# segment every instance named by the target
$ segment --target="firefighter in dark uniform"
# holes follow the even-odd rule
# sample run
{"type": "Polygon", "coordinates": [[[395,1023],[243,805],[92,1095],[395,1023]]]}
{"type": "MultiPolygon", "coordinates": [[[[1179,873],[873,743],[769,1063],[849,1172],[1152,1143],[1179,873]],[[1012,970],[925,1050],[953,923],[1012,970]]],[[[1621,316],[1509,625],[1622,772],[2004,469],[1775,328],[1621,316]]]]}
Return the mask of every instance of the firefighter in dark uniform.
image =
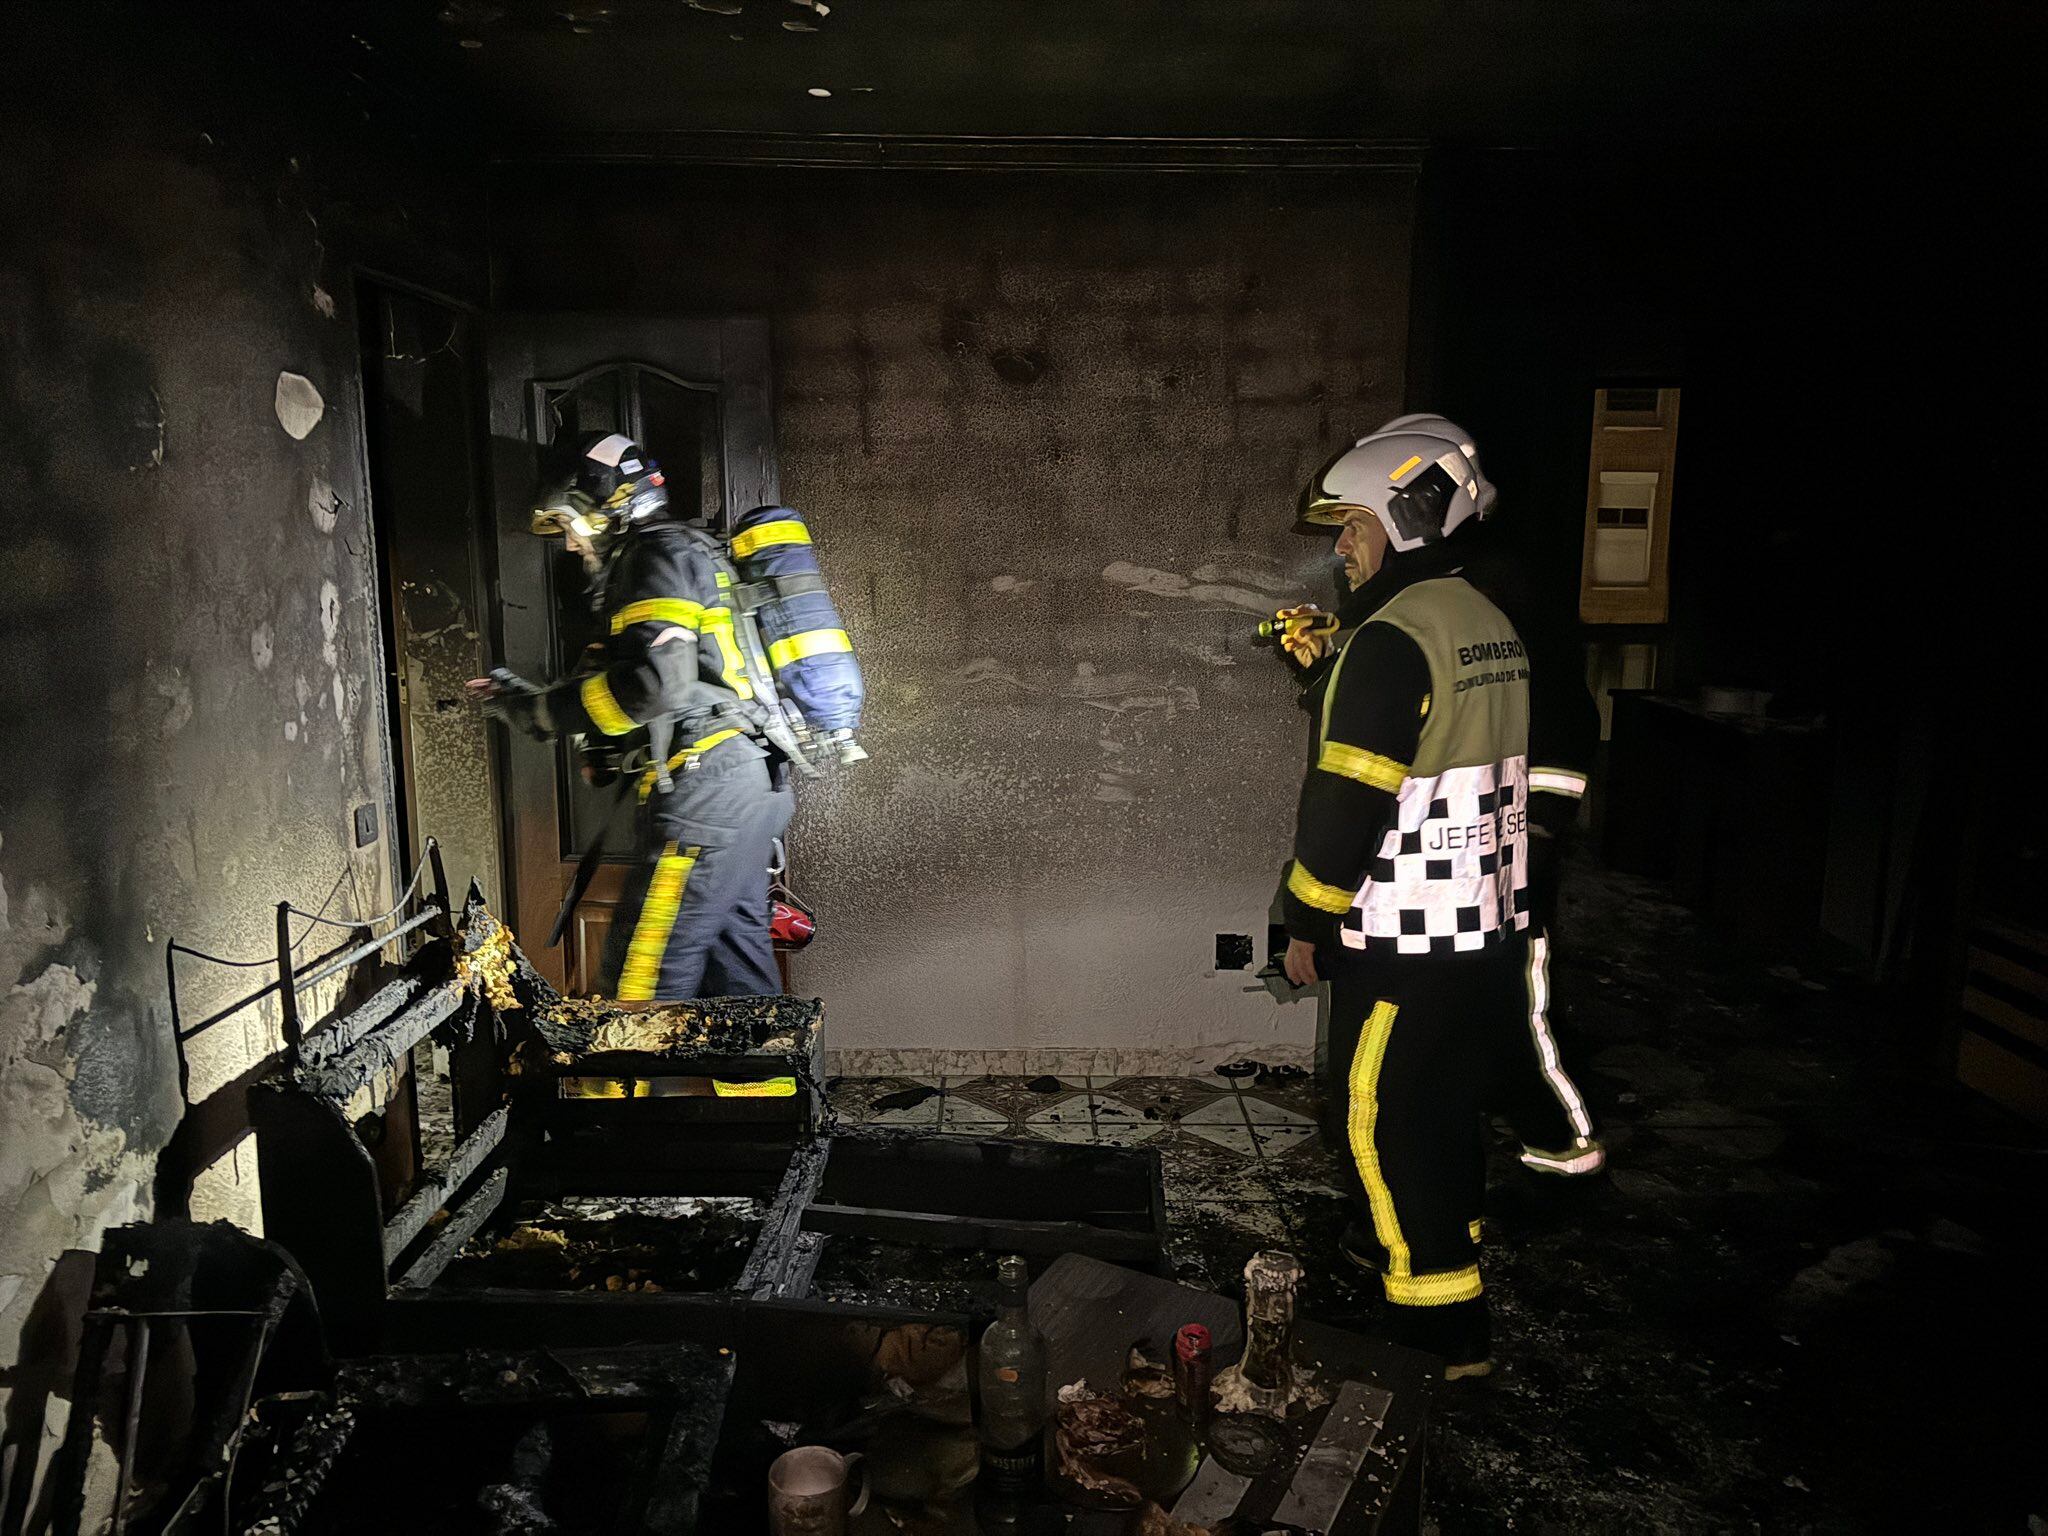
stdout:
{"type": "Polygon", "coordinates": [[[1484,1172],[1481,1113],[1512,1098],[1520,1134],[1542,1149],[1598,1153],[1560,1093],[1524,1094],[1518,1083],[1551,1081],[1531,993],[1529,958],[1529,666],[1523,642],[1502,612],[1459,575],[1459,531],[1478,519],[1479,474],[1460,444],[1420,429],[1377,432],[1331,460],[1304,492],[1304,519],[1337,526],[1351,592],[1338,617],[1346,638],[1309,687],[1316,728],[1282,900],[1290,944],[1283,964],[1296,985],[1330,981],[1330,1096],[1341,1104],[1351,1153],[1351,1186],[1373,1234],[1348,1244],[1381,1272],[1397,1338],[1441,1355],[1452,1378],[1490,1371],[1490,1333],[1477,1253],[1484,1172]]]}
{"type": "Polygon", "coordinates": [[[716,542],[670,517],[662,476],[655,461],[623,434],[604,434],[583,441],[569,467],[543,487],[532,522],[535,534],[563,537],[585,563],[592,611],[601,624],[602,656],[596,666],[572,680],[539,687],[502,670],[472,685],[490,713],[542,740],[568,734],[622,762],[636,796],[638,857],[611,927],[601,964],[600,990],[622,1001],[679,1001],[701,996],[760,995],[781,992],[770,932],[769,871],[775,842],[790,821],[794,802],[762,740],[750,682],[734,637],[732,599],[717,580],[716,542]]]}

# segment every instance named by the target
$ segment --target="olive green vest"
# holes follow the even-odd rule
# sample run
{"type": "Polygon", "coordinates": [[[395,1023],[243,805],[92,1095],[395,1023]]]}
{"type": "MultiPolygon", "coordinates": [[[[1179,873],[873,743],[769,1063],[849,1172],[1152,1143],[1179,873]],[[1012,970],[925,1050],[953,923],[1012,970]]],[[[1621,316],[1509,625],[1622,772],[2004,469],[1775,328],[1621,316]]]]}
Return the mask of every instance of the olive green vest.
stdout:
{"type": "MultiPolygon", "coordinates": [[[[1396,818],[1343,925],[1342,938],[1349,947],[1407,954],[1438,954],[1483,949],[1527,927],[1528,665],[1522,642],[1505,615],[1466,581],[1454,575],[1419,581],[1397,593],[1366,622],[1388,623],[1413,638],[1425,658],[1431,683],[1417,749],[1398,790],[1396,818]]],[[[1329,714],[1343,664],[1341,655],[1324,700],[1322,738],[1328,742],[1329,714]]]]}

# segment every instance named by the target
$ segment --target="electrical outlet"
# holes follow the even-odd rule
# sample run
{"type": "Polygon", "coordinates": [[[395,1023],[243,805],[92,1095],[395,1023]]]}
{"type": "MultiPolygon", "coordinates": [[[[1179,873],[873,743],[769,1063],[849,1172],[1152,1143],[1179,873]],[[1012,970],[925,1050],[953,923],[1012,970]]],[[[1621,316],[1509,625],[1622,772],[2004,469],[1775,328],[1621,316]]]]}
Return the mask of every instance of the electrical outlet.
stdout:
{"type": "Polygon", "coordinates": [[[355,847],[362,848],[373,845],[379,838],[379,819],[375,804],[366,803],[355,808],[353,815],[355,847]]]}
{"type": "Polygon", "coordinates": [[[1225,933],[1215,935],[1215,967],[1219,970],[1244,970],[1251,966],[1253,958],[1252,941],[1250,935],[1225,933]]]}

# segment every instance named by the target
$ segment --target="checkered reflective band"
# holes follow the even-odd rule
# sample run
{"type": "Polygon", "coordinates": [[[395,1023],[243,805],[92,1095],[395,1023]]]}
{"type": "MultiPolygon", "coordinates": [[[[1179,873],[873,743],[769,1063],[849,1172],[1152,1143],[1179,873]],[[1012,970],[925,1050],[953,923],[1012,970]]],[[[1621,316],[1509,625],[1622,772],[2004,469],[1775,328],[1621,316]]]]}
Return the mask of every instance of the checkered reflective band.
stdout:
{"type": "Polygon", "coordinates": [[[1402,954],[1443,954],[1484,949],[1529,925],[1527,882],[1528,759],[1518,755],[1498,764],[1451,768],[1435,776],[1405,779],[1398,795],[1397,816],[1342,927],[1341,939],[1351,949],[1389,949],[1402,954]]]}

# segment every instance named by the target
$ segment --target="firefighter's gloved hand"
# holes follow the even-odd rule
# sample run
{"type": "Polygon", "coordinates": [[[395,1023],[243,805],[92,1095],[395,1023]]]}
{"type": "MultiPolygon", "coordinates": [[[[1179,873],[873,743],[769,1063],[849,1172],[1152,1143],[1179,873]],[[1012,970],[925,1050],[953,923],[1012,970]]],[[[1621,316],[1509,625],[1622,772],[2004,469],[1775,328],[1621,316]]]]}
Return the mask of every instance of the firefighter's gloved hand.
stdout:
{"type": "Polygon", "coordinates": [[[1299,666],[1309,667],[1329,651],[1333,631],[1326,628],[1317,629],[1317,621],[1324,618],[1322,610],[1314,603],[1277,611],[1275,615],[1276,637],[1283,651],[1299,666]]]}
{"type": "Polygon", "coordinates": [[[471,698],[479,703],[488,717],[497,719],[537,740],[547,741],[557,734],[544,689],[504,668],[495,668],[487,677],[471,680],[467,685],[471,698]]]}

